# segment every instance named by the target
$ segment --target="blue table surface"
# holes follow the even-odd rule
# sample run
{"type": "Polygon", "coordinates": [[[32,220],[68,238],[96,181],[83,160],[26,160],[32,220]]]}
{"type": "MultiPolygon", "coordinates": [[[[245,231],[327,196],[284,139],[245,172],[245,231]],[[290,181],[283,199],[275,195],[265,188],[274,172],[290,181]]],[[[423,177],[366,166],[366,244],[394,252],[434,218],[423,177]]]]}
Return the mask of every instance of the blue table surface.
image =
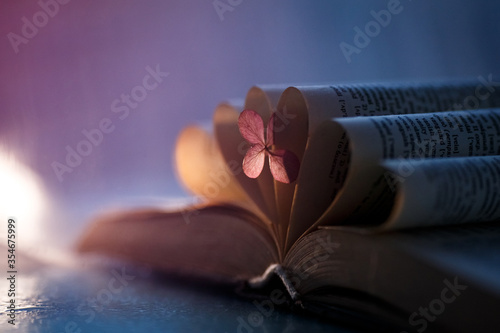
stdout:
{"type": "MultiPolygon", "coordinates": [[[[283,309],[260,307],[250,299],[242,298],[227,288],[218,287],[208,283],[189,281],[161,275],[146,268],[139,268],[123,263],[89,264],[85,259],[75,265],[65,266],[49,264],[30,264],[20,268],[16,277],[16,298],[15,325],[9,324],[8,298],[2,297],[0,324],[2,332],[40,332],[63,333],[92,332],[290,332],[316,331],[343,332],[354,332],[345,328],[313,317],[297,315],[283,309]]],[[[4,291],[8,289],[8,282],[4,278],[0,285],[4,291]]]]}

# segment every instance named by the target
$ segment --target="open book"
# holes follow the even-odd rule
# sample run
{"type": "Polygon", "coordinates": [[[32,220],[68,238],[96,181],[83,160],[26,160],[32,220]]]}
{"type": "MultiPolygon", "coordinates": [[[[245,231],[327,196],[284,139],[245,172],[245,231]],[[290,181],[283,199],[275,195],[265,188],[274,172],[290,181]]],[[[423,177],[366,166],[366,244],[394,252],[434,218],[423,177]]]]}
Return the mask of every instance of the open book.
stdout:
{"type": "Polygon", "coordinates": [[[286,304],[349,322],[375,324],[382,329],[403,327],[408,331],[439,330],[466,331],[500,324],[497,314],[486,306],[500,305],[500,285],[485,287],[491,276],[478,274],[466,265],[457,268],[442,260],[453,247],[477,254],[478,245],[489,244],[485,254],[500,247],[500,230],[493,222],[500,220],[500,108],[500,88],[489,77],[489,82],[345,85],[274,88],[251,87],[243,106],[220,104],[215,111],[213,133],[195,126],[184,129],[178,139],[175,158],[179,176],[185,186],[204,202],[175,211],[149,209],[109,213],[96,219],[78,245],[81,252],[95,252],[148,264],[160,270],[232,283],[243,282],[249,290],[261,291],[268,296],[266,308],[286,304]],[[272,120],[273,149],[292,151],[300,163],[295,182],[283,183],[274,179],[267,161],[257,178],[248,178],[241,165],[251,146],[243,137],[237,124],[241,110],[253,110],[267,123],[272,120]],[[278,280],[283,288],[267,291],[278,280]]]}

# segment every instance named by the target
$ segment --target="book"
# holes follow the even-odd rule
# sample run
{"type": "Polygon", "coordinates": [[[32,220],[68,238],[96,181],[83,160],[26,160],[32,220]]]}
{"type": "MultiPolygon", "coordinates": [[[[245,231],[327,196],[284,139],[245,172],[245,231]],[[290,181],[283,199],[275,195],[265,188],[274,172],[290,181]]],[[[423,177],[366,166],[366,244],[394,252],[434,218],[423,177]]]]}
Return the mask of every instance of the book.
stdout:
{"type": "MultiPolygon", "coordinates": [[[[493,309],[500,304],[500,289],[497,252],[500,246],[500,188],[500,108],[500,90],[491,76],[479,81],[359,84],[285,87],[251,87],[242,106],[221,103],[215,110],[212,132],[198,126],[191,126],[181,131],[176,145],[175,160],[180,181],[201,201],[175,210],[152,208],[117,211],[98,216],[79,241],[78,251],[93,252],[149,265],[161,271],[242,286],[246,294],[267,296],[259,305],[263,313],[277,306],[288,306],[342,321],[381,330],[404,330],[408,332],[489,330],[500,324],[493,309]]],[[[253,327],[247,322],[238,328],[247,331],[253,327]]]]}

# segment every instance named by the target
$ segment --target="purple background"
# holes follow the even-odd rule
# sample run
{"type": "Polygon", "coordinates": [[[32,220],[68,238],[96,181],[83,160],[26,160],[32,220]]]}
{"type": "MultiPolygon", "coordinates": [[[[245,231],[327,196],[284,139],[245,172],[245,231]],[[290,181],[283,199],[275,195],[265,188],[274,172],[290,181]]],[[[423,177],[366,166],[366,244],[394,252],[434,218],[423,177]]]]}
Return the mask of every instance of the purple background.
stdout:
{"type": "Polygon", "coordinates": [[[46,223],[50,235],[66,235],[59,242],[70,245],[90,217],[109,206],[157,203],[159,198],[174,198],[186,195],[177,181],[173,167],[173,147],[179,131],[188,124],[209,122],[216,104],[229,98],[242,98],[251,86],[258,83],[308,83],[391,80],[411,80],[486,75],[498,72],[500,4],[494,1],[401,1],[402,9],[359,54],[353,54],[351,64],[347,62],[339,47],[340,42],[353,43],[355,25],[362,28],[373,19],[369,11],[386,9],[389,1],[290,1],[244,0],[220,18],[210,0],[140,1],[125,0],[91,1],[73,0],[59,7],[58,12],[25,44],[20,44],[17,54],[8,38],[9,33],[21,34],[24,16],[30,21],[41,8],[37,1],[2,0],[0,8],[0,145],[32,169],[42,179],[46,194],[55,204],[45,218],[35,223],[46,223]],[[55,161],[64,163],[67,146],[75,148],[84,137],[81,131],[97,128],[102,118],[109,118],[115,127],[72,172],[63,175],[63,182],[59,181],[50,165],[55,161]],[[170,74],[122,121],[111,110],[111,103],[143,82],[147,66],[155,67],[170,74]]]}

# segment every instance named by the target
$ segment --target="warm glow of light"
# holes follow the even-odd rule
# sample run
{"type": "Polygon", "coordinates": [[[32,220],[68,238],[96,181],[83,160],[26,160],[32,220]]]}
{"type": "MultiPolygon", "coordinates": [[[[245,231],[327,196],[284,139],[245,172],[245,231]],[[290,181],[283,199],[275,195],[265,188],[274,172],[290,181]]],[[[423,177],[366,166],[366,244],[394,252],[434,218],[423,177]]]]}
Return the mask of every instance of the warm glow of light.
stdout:
{"type": "MultiPolygon", "coordinates": [[[[0,150],[0,215],[2,219],[0,223],[5,226],[7,219],[12,217],[16,219],[17,235],[20,240],[25,244],[32,244],[38,242],[43,231],[41,225],[45,209],[47,208],[47,202],[40,179],[28,168],[17,160],[12,154],[8,154],[0,150]]],[[[0,231],[1,235],[6,232],[6,228],[0,231]]]]}

